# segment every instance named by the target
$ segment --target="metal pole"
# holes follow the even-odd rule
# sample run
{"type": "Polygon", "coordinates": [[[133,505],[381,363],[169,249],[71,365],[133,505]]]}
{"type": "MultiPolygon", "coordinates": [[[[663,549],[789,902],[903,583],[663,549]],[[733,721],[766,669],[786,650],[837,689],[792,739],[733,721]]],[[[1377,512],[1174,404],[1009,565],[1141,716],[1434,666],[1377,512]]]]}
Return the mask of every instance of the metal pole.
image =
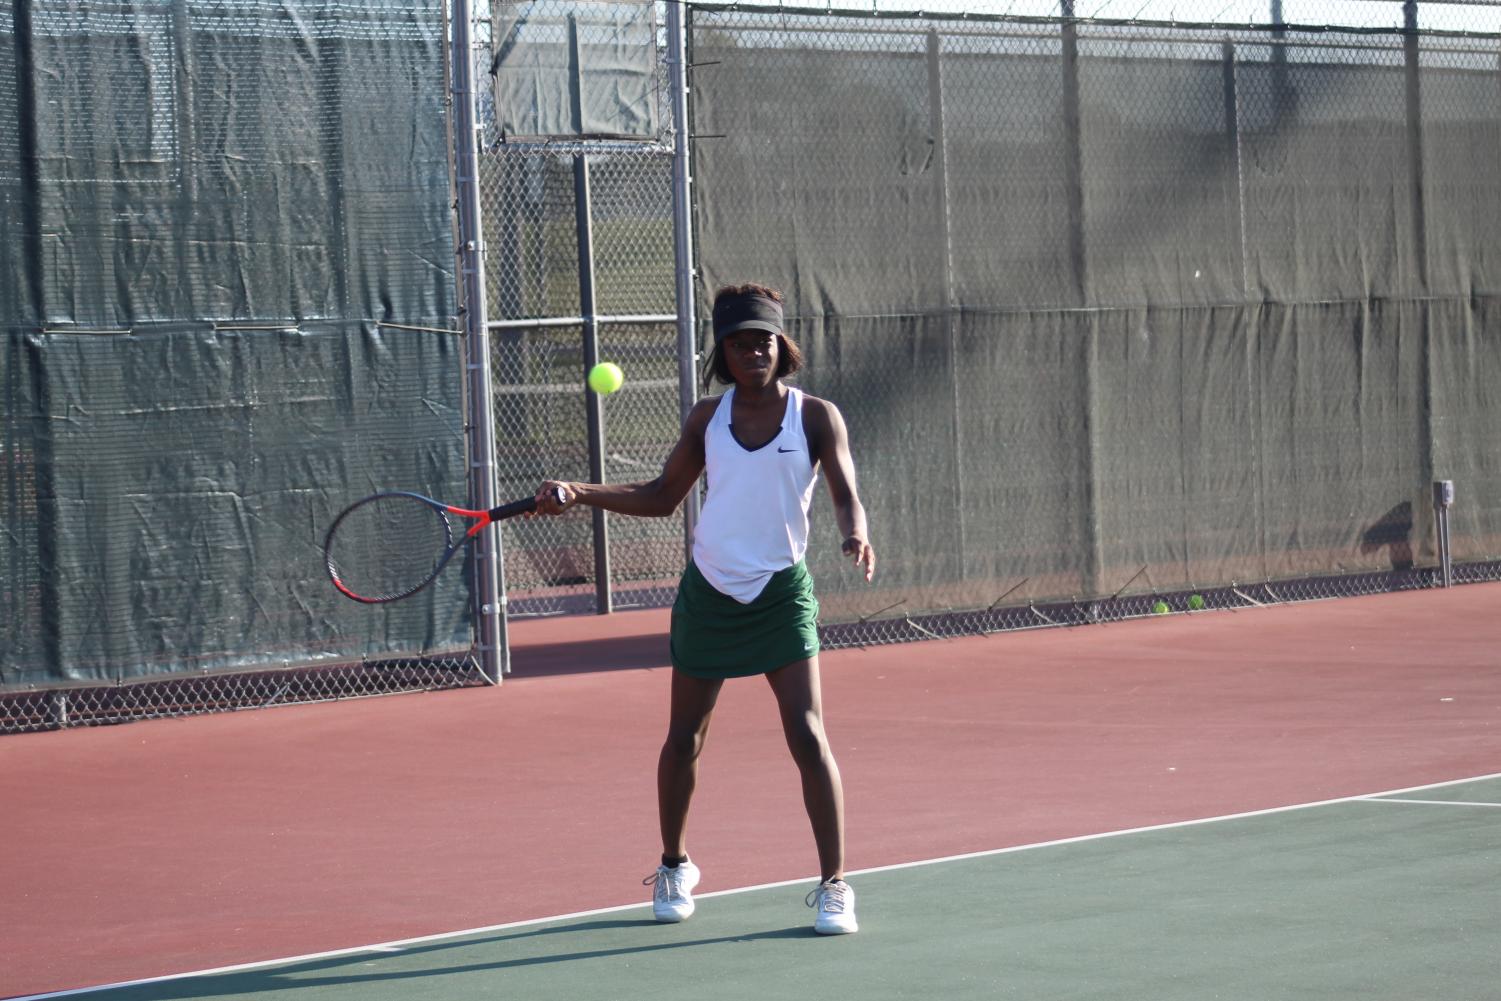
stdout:
{"type": "MultiPolygon", "coordinates": [[[[479,159],[471,8],[469,0],[453,0],[450,42],[453,105],[455,190],[459,224],[459,248],[469,413],[468,470],[470,504],[477,509],[487,509],[496,505],[492,389],[485,281],[485,251],[478,180],[479,159]]],[[[510,669],[504,606],[503,570],[498,528],[482,530],[475,542],[475,594],[478,653],[482,673],[496,685],[510,669]]]]}
{"type": "Polygon", "coordinates": [[[1074,0],[1061,0],[1062,21],[1061,25],[1062,107],[1061,117],[1065,135],[1065,176],[1067,188],[1068,230],[1070,258],[1079,293],[1079,305],[1088,307],[1090,287],[1087,272],[1087,257],[1084,233],[1084,214],[1081,103],[1079,89],[1078,44],[1074,0]]]}
{"type": "Polygon", "coordinates": [[[1452,569],[1449,515],[1449,511],[1454,501],[1454,485],[1452,480],[1440,480],[1433,483],[1436,528],[1440,562],[1442,587],[1452,587],[1452,569]]]}
{"type": "MultiPolygon", "coordinates": [[[[940,265],[942,273],[951,408],[950,449],[957,463],[964,454],[961,400],[958,374],[960,351],[959,323],[956,306],[958,299],[955,289],[952,261],[952,239],[949,191],[950,179],[947,171],[942,40],[936,28],[929,28],[926,43],[930,131],[932,136],[932,161],[937,190],[936,222],[941,235],[942,253],[940,265]]],[[[958,477],[953,485],[954,514],[957,529],[960,579],[967,579],[966,560],[968,551],[964,478],[958,477]]]]}
{"type": "Polygon", "coordinates": [[[1248,261],[1246,246],[1247,237],[1246,232],[1245,187],[1238,108],[1237,53],[1235,44],[1227,38],[1222,45],[1222,79],[1225,128],[1227,148],[1235,163],[1234,183],[1236,188],[1238,239],[1237,247],[1240,263],[1243,296],[1249,296],[1248,261]]]}
{"type": "Polygon", "coordinates": [[[1412,214],[1414,264],[1420,289],[1426,294],[1429,275],[1426,222],[1423,125],[1418,7],[1416,0],[1404,2],[1404,30],[1403,35],[1406,118],[1408,145],[1409,194],[1412,214]]]}
{"type": "MultiPolygon", "coordinates": [[[[588,155],[577,153],[573,160],[579,289],[583,328],[584,374],[599,362],[598,327],[592,223],[592,204],[588,155]]],[[[592,518],[597,614],[606,614],[612,611],[611,580],[607,518],[604,509],[591,508],[592,518]]],[[[604,482],[605,428],[602,402],[599,394],[585,388],[590,480],[596,483],[604,482]]],[[[574,125],[581,134],[583,125],[581,51],[576,18],[571,13],[568,17],[574,125]]]]}
{"type": "MultiPolygon", "coordinates": [[[[1082,116],[1079,86],[1078,26],[1074,0],[1061,0],[1061,13],[1062,125],[1064,130],[1066,199],[1068,214],[1069,255],[1078,293],[1078,306],[1087,308],[1091,303],[1085,224],[1082,146],[1082,116]]],[[[1102,579],[1103,557],[1100,518],[1100,419],[1099,327],[1095,316],[1085,311],[1080,318],[1088,324],[1087,357],[1083,372],[1087,402],[1085,410],[1088,484],[1081,536],[1085,546],[1084,586],[1091,598],[1106,592],[1102,579]]]]}
{"type": "MultiPolygon", "coordinates": [[[[589,166],[586,154],[576,154],[573,159],[580,296],[583,319],[583,370],[586,374],[599,362],[598,327],[596,312],[589,166]]],[[[596,610],[600,615],[612,612],[611,581],[607,516],[603,508],[591,508],[596,588],[596,610]]],[[[591,482],[604,483],[605,428],[602,402],[599,395],[585,387],[589,469],[591,482]]]]}
{"type": "Polygon", "coordinates": [[[1289,45],[1302,44],[1288,39],[1282,0],[1271,0],[1271,18],[1272,22],[1270,60],[1270,76],[1272,107],[1272,128],[1289,127],[1297,110],[1296,97],[1290,78],[1287,59],[1289,45]]]}
{"type": "MultiPolygon", "coordinates": [[[[674,136],[672,180],[675,267],[675,294],[677,315],[680,417],[684,422],[697,399],[697,376],[698,364],[693,262],[690,142],[687,100],[686,26],[683,12],[686,4],[672,2],[667,4],[667,33],[672,125],[674,136]]],[[[700,495],[696,486],[689,494],[684,507],[685,535],[685,560],[691,557],[692,537],[699,516],[700,495]]]]}
{"type": "MultiPolygon", "coordinates": [[[[585,323],[584,316],[552,316],[514,320],[491,321],[488,326],[491,331],[502,330],[540,329],[554,327],[578,327],[585,323]]],[[[596,324],[607,325],[655,325],[675,322],[677,318],[676,312],[671,314],[641,314],[595,315],[596,324]]]]}

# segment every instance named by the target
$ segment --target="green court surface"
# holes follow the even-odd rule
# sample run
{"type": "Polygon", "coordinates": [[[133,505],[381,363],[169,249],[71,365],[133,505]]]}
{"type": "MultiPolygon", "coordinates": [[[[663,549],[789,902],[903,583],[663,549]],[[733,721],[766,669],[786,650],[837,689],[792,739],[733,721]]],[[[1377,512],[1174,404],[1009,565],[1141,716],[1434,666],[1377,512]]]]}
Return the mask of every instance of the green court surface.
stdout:
{"type": "Polygon", "coordinates": [[[289,995],[299,1001],[559,999],[817,999],[994,998],[1182,1001],[1300,999],[1494,1001],[1501,993],[1497,876],[1501,861],[1501,775],[1457,783],[1038,845],[855,874],[861,933],[841,938],[816,937],[803,897],[811,882],[701,895],[696,916],[680,925],[657,925],[643,906],[114,988],[99,996],[121,1001],[289,995]]]}

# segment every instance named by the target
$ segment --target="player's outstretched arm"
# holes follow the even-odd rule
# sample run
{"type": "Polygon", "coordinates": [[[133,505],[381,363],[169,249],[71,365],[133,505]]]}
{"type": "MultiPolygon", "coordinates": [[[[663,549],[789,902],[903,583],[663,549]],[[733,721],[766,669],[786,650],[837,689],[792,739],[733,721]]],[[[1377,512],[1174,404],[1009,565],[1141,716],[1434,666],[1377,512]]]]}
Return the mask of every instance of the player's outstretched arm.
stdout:
{"type": "Polygon", "coordinates": [[[858,496],[854,465],[849,449],[847,428],[838,409],[831,402],[808,396],[805,400],[804,418],[813,434],[817,458],[822,465],[835,512],[836,521],[843,540],[842,550],[856,566],[862,567],[866,581],[872,580],[875,564],[875,553],[869,541],[866,512],[858,496]]]}
{"type": "Polygon", "coordinates": [[[538,514],[558,514],[578,504],[595,507],[616,513],[644,517],[667,517],[674,513],[697,481],[705,466],[704,433],[718,403],[718,398],[709,398],[696,403],[684,424],[681,435],[666,459],[661,473],[654,480],[627,484],[596,484],[580,482],[548,480],[543,482],[537,492],[538,514]],[[554,487],[562,487],[563,499],[561,505],[554,494],[554,487]]]}

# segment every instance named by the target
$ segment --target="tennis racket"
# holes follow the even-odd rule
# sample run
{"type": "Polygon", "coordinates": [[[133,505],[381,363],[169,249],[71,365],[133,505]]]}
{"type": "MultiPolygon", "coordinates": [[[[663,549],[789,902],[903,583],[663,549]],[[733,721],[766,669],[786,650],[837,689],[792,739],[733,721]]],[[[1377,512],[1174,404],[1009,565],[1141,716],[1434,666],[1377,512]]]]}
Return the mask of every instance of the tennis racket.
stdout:
{"type": "MultiPolygon", "coordinates": [[[[364,498],[342,510],[329,529],[324,542],[325,567],[335,588],[354,601],[373,604],[395,601],[413,595],[431,583],[457,553],[487,525],[536,510],[536,498],[526,497],[485,511],[460,508],[411,492],[384,492],[364,498]]],[[[555,488],[558,504],[565,502],[562,488],[555,488]]]]}

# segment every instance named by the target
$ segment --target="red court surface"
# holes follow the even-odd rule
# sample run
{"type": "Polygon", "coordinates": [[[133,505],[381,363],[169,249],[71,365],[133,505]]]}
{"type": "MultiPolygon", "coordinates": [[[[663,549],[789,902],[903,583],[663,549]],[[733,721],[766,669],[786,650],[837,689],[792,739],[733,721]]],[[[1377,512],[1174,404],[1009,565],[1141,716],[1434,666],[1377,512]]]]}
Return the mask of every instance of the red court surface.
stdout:
{"type": "MultiPolygon", "coordinates": [[[[0,998],[310,953],[640,901],[657,855],[653,769],[666,709],[665,612],[512,623],[515,673],[501,688],[393,697],[1,738],[0,998]]],[[[825,653],[825,712],[846,785],[851,869],[1407,787],[1496,772],[1501,758],[1501,584],[825,653]]],[[[816,866],[796,782],[765,682],[751,679],[727,685],[709,741],[689,836],[707,891],[814,875],[816,866]]]]}

